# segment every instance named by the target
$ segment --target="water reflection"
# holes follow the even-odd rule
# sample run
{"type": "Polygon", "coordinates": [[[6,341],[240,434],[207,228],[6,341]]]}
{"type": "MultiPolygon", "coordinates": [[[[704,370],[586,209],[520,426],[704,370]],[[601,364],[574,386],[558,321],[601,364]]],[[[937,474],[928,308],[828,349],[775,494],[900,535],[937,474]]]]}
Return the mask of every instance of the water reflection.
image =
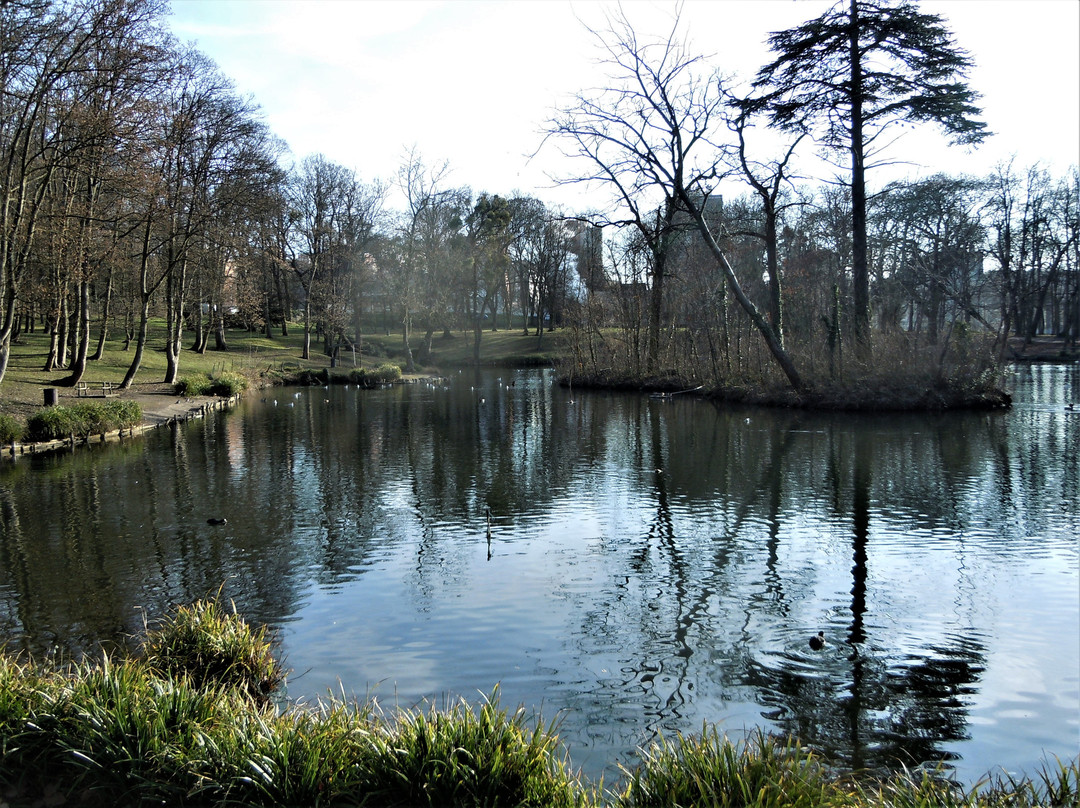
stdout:
{"type": "Polygon", "coordinates": [[[471,696],[501,681],[504,700],[566,712],[561,726],[577,763],[594,774],[662,731],[695,731],[707,719],[735,734],[754,726],[790,731],[855,767],[948,760],[970,781],[993,766],[1030,767],[1045,752],[1074,755],[1078,726],[1078,458],[1080,419],[1063,408],[1080,393],[1076,368],[1029,368],[1017,377],[1017,408],[1008,415],[838,416],[716,408],[702,401],[564,392],[547,372],[457,373],[448,382],[365,392],[343,388],[268,391],[233,411],[131,443],[6,464],[0,472],[0,630],[11,645],[42,653],[56,647],[77,655],[103,642],[122,643],[170,606],[223,588],[245,614],[278,627],[294,675],[289,694],[300,697],[338,688],[408,705],[449,692],[471,696]],[[813,652],[806,640],[821,629],[829,644],[813,652]]]}

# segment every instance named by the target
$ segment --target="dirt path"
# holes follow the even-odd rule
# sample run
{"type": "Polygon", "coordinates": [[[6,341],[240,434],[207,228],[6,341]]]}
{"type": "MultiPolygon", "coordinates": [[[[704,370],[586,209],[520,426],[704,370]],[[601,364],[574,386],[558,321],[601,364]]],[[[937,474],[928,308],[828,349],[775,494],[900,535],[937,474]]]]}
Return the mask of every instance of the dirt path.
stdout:
{"type": "Polygon", "coordinates": [[[138,403],[142,411],[144,423],[148,426],[158,426],[164,423],[175,420],[183,421],[202,413],[209,407],[219,405],[224,399],[212,396],[184,397],[171,392],[125,392],[119,397],[138,403]]]}

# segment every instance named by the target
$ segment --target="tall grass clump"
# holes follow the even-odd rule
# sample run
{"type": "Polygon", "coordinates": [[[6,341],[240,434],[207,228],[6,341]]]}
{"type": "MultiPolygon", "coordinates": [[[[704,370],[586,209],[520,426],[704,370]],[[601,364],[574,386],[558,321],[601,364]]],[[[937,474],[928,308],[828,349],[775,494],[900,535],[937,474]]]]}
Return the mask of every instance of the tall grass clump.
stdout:
{"type": "Polygon", "coordinates": [[[5,414],[0,414],[0,444],[10,444],[20,441],[24,433],[24,427],[12,416],[5,414]]]}
{"type": "Polygon", "coordinates": [[[208,389],[210,394],[225,397],[230,397],[241,394],[247,387],[247,381],[246,377],[239,373],[231,371],[223,371],[213,378],[208,389]]]}
{"type": "Polygon", "coordinates": [[[338,804],[378,806],[382,804],[370,797],[370,762],[378,745],[372,739],[382,730],[373,722],[370,708],[335,702],[314,707],[295,707],[280,715],[262,715],[247,723],[247,735],[252,740],[242,776],[247,792],[243,800],[244,804],[287,806],[338,804]]]}
{"type": "Polygon", "coordinates": [[[174,392],[179,395],[191,397],[207,395],[212,383],[209,375],[203,372],[196,372],[182,377],[174,384],[174,392]]]}
{"type": "Polygon", "coordinates": [[[91,435],[103,434],[113,430],[131,428],[142,421],[141,407],[135,401],[111,400],[104,402],[81,402],[71,406],[57,406],[43,408],[28,418],[25,434],[29,441],[43,441],[63,439],[71,437],[85,438],[91,435]]]}
{"type": "Polygon", "coordinates": [[[614,808],[657,808],[672,806],[713,806],[717,808],[768,808],[772,806],[822,806],[836,803],[840,793],[830,782],[823,768],[812,754],[791,740],[779,740],[758,731],[739,745],[722,736],[715,727],[705,727],[700,735],[679,736],[673,741],[662,738],[645,751],[640,765],[631,770],[623,769],[625,786],[614,798],[614,808]]]}
{"type": "Polygon", "coordinates": [[[254,628],[232,609],[227,609],[218,597],[196,601],[192,605],[180,606],[158,626],[148,631],[144,646],[144,661],[152,669],[167,677],[188,676],[195,687],[222,687],[243,692],[261,704],[268,703],[270,695],[284,682],[285,670],[274,654],[274,645],[265,626],[254,628]]]}
{"type": "MultiPolygon", "coordinates": [[[[1069,760],[1055,759],[1053,763],[1044,762],[1034,777],[1018,777],[1008,773],[990,777],[975,787],[969,794],[969,803],[975,803],[981,808],[1073,808],[1080,805],[1080,756],[1069,760]]],[[[894,799],[893,793],[885,792],[871,796],[887,799],[894,799]]],[[[897,803],[902,808],[906,805],[917,805],[914,801],[907,799],[897,803]]]]}
{"type": "Polygon", "coordinates": [[[444,710],[402,712],[395,726],[377,739],[379,748],[371,762],[366,789],[372,804],[394,808],[410,806],[527,806],[550,808],[586,805],[579,780],[571,773],[553,726],[545,726],[539,721],[531,727],[522,708],[511,714],[499,707],[497,690],[475,710],[461,701],[444,710]]]}
{"type": "Polygon", "coordinates": [[[111,428],[120,429],[129,429],[141,423],[142,419],[142,410],[140,405],[134,401],[119,399],[114,399],[98,405],[103,408],[111,428]]]}

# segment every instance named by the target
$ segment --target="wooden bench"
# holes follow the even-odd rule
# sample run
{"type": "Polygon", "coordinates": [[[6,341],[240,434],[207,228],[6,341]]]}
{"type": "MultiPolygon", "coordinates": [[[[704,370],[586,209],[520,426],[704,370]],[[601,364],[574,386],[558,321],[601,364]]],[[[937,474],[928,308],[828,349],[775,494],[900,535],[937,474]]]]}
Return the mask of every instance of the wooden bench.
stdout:
{"type": "Polygon", "coordinates": [[[91,395],[91,388],[96,389],[99,383],[102,397],[108,397],[117,393],[114,384],[110,382],[88,383],[84,381],[80,381],[76,387],[76,393],[77,397],[87,397],[91,395]]]}

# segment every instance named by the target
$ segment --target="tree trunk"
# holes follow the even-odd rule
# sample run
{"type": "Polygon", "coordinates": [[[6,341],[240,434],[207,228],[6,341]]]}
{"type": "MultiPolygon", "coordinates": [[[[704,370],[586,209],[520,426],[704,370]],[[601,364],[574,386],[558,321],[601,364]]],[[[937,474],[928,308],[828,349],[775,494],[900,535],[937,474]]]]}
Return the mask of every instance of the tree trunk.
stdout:
{"type": "Polygon", "coordinates": [[[215,351],[228,351],[226,335],[224,308],[222,305],[213,317],[213,330],[215,342],[215,351]]]}
{"type": "Polygon", "coordinates": [[[142,302],[140,314],[140,319],[135,340],[136,344],[135,352],[128,370],[120,386],[124,390],[129,389],[140,367],[147,337],[150,306],[150,296],[147,292],[142,297],[142,302]]]}
{"type": "Polygon", "coordinates": [[[870,349],[870,311],[865,176],[863,122],[863,81],[860,58],[859,35],[858,0],[851,0],[850,9],[851,114],[852,206],[852,261],[854,328],[857,342],[861,349],[870,349]]]}
{"type": "Polygon", "coordinates": [[[310,315],[311,311],[310,298],[310,292],[306,296],[304,310],[304,322],[303,326],[304,332],[303,339],[302,358],[306,360],[310,359],[311,332],[310,323],[310,315]]]}
{"type": "Polygon", "coordinates": [[[770,291],[770,319],[777,341],[781,348],[784,348],[782,285],[778,264],[777,231],[777,215],[775,209],[770,205],[766,212],[765,227],[764,231],[766,247],[766,268],[769,279],[770,291]]]}
{"type": "Polygon", "coordinates": [[[79,285],[79,295],[76,316],[78,320],[78,342],[75,348],[70,375],[60,383],[67,386],[75,386],[82,378],[85,372],[90,338],[89,328],[90,318],[90,309],[89,280],[83,279],[79,285]]]}
{"type": "Polygon", "coordinates": [[[179,369],[179,360],[182,347],[182,339],[184,324],[184,307],[186,287],[187,258],[185,254],[176,261],[171,263],[168,284],[167,304],[168,308],[168,325],[166,341],[166,371],[163,383],[173,384],[177,381],[179,369]]]}
{"type": "Polygon", "coordinates": [[[113,284],[113,272],[110,264],[106,278],[106,284],[102,304],[102,308],[101,323],[97,346],[94,354],[88,358],[91,361],[96,361],[102,359],[105,344],[107,339],[111,304],[111,299],[113,284]]]}
{"type": "Polygon", "coordinates": [[[679,189],[681,200],[690,212],[706,244],[724,275],[736,299],[749,316],[752,322],[763,337],[770,352],[795,391],[800,392],[805,389],[805,385],[790,356],[779,342],[770,324],[761,314],[751,300],[747,297],[726,257],[713,236],[699,207],[693,203],[684,189],[679,189]]]}

